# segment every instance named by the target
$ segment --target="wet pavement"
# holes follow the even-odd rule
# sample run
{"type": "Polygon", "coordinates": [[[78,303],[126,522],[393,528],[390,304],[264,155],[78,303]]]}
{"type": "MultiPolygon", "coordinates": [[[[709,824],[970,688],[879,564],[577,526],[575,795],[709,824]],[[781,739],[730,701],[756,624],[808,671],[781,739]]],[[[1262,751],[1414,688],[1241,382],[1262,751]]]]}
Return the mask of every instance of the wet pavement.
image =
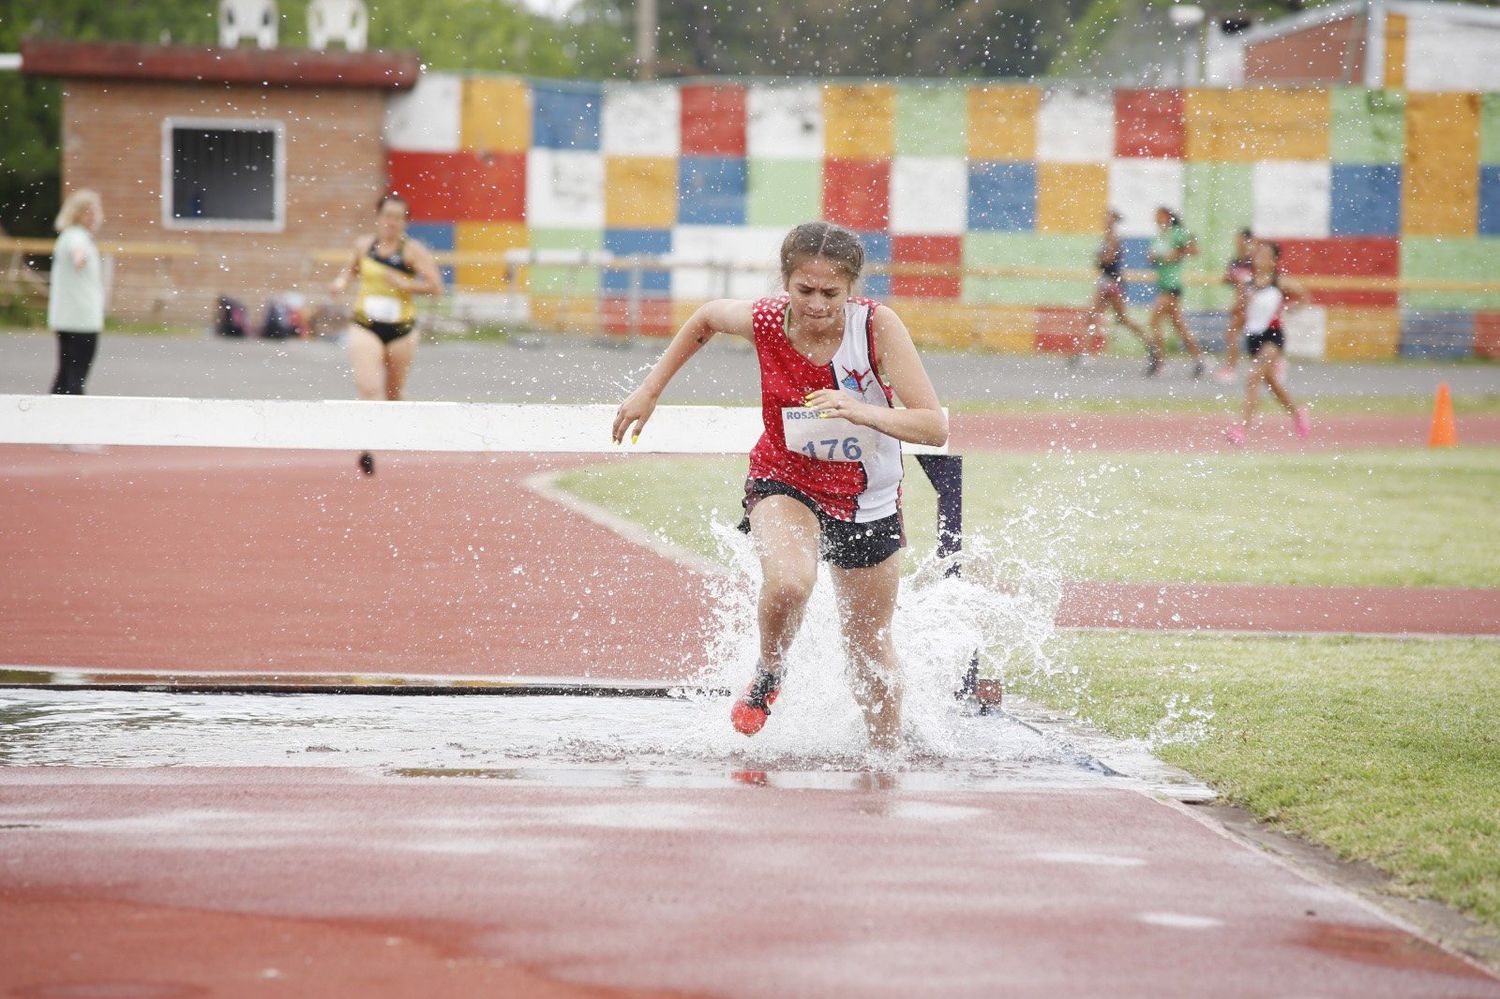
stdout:
{"type": "Polygon", "coordinates": [[[1500,996],[1500,980],[1422,941],[1344,892],[1314,882],[1230,838],[1183,807],[1128,790],[1020,786],[991,791],[922,789],[873,772],[840,789],[801,785],[774,772],[746,772],[735,786],[582,785],[475,774],[405,776],[348,768],[193,768],[0,768],[0,941],[0,985],[20,996],[476,995],[951,996],[1500,996]]]}

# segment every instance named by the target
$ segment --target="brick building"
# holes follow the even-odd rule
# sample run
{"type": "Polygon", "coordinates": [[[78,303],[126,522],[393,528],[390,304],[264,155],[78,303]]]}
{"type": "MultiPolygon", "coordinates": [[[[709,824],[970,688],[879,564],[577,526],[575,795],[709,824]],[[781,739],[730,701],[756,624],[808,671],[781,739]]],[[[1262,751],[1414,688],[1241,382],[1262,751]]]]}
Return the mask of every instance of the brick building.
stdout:
{"type": "Polygon", "coordinates": [[[101,192],[107,214],[103,240],[184,246],[190,253],[119,257],[115,265],[112,313],[123,317],[206,323],[216,295],[226,293],[256,307],[275,292],[304,287],[316,277],[313,253],[346,243],[370,221],[387,172],[382,137],[387,93],[416,85],[420,65],[415,53],[327,53],[29,40],[22,47],[22,72],[63,80],[61,127],[62,173],[66,190],[89,186],[101,192]]]}
{"type": "Polygon", "coordinates": [[[1252,29],[1243,36],[1243,81],[1258,84],[1340,83],[1416,91],[1461,92],[1492,92],[1500,90],[1500,11],[1471,4],[1402,0],[1348,0],[1326,5],[1252,29]]]}

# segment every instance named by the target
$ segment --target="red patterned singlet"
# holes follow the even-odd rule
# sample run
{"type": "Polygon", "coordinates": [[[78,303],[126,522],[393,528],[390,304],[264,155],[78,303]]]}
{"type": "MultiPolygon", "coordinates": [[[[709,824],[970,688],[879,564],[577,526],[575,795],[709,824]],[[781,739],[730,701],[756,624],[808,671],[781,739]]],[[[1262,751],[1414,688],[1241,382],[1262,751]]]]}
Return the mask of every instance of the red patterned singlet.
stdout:
{"type": "Polygon", "coordinates": [[[785,483],[808,496],[833,518],[862,523],[881,519],[898,512],[903,472],[900,441],[887,435],[865,430],[872,444],[851,450],[848,442],[812,440],[803,448],[804,453],[788,449],[782,409],[802,409],[805,395],[815,389],[838,388],[872,404],[893,407],[891,389],[882,382],[877,366],[872,316],[879,304],[864,298],[849,298],[844,306],[844,335],[831,363],[818,367],[793,348],[785,333],[788,296],[763,298],[753,303],[753,339],[760,366],[764,433],[750,453],[750,477],[785,483]],[[843,460],[829,460],[829,455],[836,455],[843,460]]]}

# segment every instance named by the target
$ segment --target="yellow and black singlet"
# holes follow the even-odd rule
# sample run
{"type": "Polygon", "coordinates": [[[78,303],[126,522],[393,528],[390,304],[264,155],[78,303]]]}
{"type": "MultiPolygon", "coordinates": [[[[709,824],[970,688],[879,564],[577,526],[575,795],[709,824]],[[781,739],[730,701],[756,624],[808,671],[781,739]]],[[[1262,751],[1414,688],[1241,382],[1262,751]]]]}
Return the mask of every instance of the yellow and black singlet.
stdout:
{"type": "Polygon", "coordinates": [[[393,271],[412,277],[416,269],[404,256],[405,241],[404,237],[390,256],[381,256],[377,249],[379,242],[378,238],[371,242],[369,249],[359,262],[359,291],[354,314],[355,322],[377,334],[386,344],[412,331],[414,314],[411,292],[396,288],[389,279],[393,271]]]}

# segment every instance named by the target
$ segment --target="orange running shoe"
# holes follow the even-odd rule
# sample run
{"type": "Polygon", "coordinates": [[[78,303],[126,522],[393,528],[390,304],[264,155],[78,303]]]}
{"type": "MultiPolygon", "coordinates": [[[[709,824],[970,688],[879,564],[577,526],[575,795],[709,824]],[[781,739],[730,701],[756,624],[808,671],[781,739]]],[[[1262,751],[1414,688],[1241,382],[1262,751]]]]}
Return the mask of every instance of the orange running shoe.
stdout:
{"type": "Polygon", "coordinates": [[[770,713],[770,708],[778,696],[781,679],[779,674],[758,668],[756,675],[741,698],[735,702],[731,710],[731,723],[737,731],[747,736],[755,735],[764,725],[770,713]]]}

